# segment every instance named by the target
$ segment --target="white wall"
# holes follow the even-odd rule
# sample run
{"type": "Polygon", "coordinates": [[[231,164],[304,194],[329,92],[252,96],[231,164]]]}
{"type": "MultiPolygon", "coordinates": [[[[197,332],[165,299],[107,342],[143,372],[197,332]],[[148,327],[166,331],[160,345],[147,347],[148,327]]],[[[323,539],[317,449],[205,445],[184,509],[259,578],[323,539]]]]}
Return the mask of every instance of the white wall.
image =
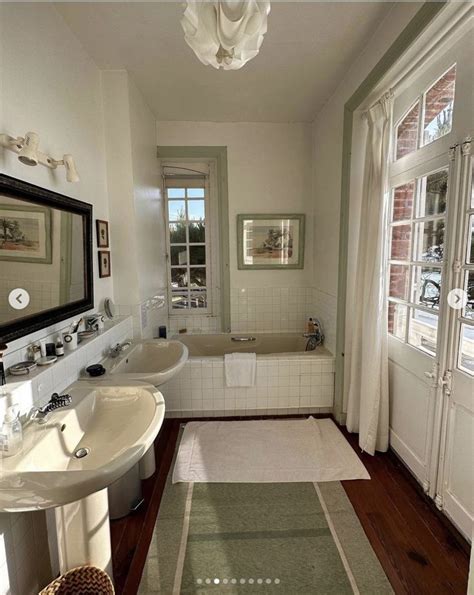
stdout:
{"type": "Polygon", "coordinates": [[[102,72],[108,185],[109,191],[111,226],[115,239],[112,249],[115,297],[122,313],[133,314],[136,335],[156,336],[158,324],[167,324],[166,314],[153,307],[151,301],[156,295],[166,295],[166,271],[163,203],[160,190],[160,175],[156,151],[155,118],[129,74],[123,70],[102,72]]]}
{"type": "Polygon", "coordinates": [[[420,8],[421,3],[396,3],[372,38],[368,42],[362,54],[355,60],[346,76],[341,82],[336,91],[316,117],[312,129],[312,162],[314,213],[314,284],[316,288],[316,303],[322,306],[318,308],[326,328],[331,331],[329,349],[335,350],[336,313],[337,305],[337,280],[339,264],[339,225],[341,186],[343,125],[344,105],[393,42],[420,8]]]}
{"type": "Polygon", "coordinates": [[[226,146],[228,162],[230,260],[231,288],[264,287],[310,287],[312,283],[312,239],[311,154],[311,129],[308,124],[252,123],[172,122],[157,122],[157,144],[163,146],[173,145],[182,146],[226,146]],[[242,213],[279,213],[304,213],[306,217],[306,237],[305,266],[304,270],[279,271],[238,271],[237,266],[237,249],[236,216],[242,213]]]}

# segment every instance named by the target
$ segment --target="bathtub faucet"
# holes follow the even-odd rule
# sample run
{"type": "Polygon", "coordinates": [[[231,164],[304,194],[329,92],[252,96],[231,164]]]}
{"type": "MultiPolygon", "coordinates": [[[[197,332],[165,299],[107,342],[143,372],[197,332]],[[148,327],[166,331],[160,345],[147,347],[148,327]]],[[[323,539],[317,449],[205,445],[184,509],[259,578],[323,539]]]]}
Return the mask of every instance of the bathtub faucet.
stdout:
{"type": "Polygon", "coordinates": [[[314,325],[315,329],[313,333],[304,333],[304,337],[308,339],[306,346],[305,351],[310,351],[315,350],[317,346],[322,345],[324,341],[324,337],[323,328],[321,323],[319,319],[313,318],[314,325]]]}

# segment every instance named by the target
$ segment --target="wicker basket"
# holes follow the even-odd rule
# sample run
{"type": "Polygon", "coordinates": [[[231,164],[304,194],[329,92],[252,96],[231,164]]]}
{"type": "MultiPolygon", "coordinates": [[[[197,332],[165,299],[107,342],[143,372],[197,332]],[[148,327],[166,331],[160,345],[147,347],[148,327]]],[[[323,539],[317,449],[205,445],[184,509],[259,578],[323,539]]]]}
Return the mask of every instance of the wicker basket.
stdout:
{"type": "Polygon", "coordinates": [[[112,583],[106,572],[94,566],[82,566],[73,569],[60,576],[41,591],[39,595],[114,595],[115,591],[112,583]]]}

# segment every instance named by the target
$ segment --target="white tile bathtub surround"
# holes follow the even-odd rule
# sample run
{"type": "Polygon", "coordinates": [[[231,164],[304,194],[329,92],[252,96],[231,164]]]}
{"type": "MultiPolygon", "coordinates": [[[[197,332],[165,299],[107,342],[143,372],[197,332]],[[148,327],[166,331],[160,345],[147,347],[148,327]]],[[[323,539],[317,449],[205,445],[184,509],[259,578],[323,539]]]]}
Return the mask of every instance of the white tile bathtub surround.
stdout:
{"type": "Polygon", "coordinates": [[[168,416],[180,417],[185,414],[192,417],[215,414],[220,416],[301,413],[312,413],[331,412],[333,403],[334,391],[334,357],[273,357],[257,356],[257,379],[256,386],[251,388],[229,388],[225,386],[223,358],[190,358],[180,373],[174,378],[160,388],[165,398],[168,416]]]}
{"type": "Polygon", "coordinates": [[[232,332],[264,331],[269,332],[303,332],[308,318],[317,315],[314,300],[314,292],[312,287],[270,287],[268,288],[232,288],[231,293],[231,324],[232,332]]]}
{"type": "Polygon", "coordinates": [[[203,315],[199,316],[195,315],[196,316],[170,316],[169,321],[169,335],[177,335],[181,330],[186,329],[187,332],[191,334],[216,333],[220,332],[221,326],[221,321],[219,316],[209,316],[203,315]]]}
{"type": "MultiPolygon", "coordinates": [[[[111,346],[130,338],[132,333],[132,317],[125,317],[107,323],[103,333],[81,343],[75,351],[68,351],[53,364],[47,367],[38,367],[29,376],[7,376],[7,384],[0,395],[0,420],[2,420],[6,407],[17,403],[23,416],[33,406],[41,405],[48,401],[53,392],[61,392],[78,378],[81,371],[87,366],[100,360],[107,353],[111,346]]],[[[5,364],[6,368],[20,361],[27,359],[27,346],[33,342],[30,335],[24,343],[15,350],[8,350],[5,357],[5,364]]],[[[46,337],[48,341],[56,338],[58,331],[46,337]]]]}
{"type": "Polygon", "coordinates": [[[337,297],[329,293],[323,291],[317,288],[313,288],[313,299],[315,316],[320,319],[324,330],[325,338],[325,346],[333,355],[336,351],[336,336],[337,314],[337,297]]]}

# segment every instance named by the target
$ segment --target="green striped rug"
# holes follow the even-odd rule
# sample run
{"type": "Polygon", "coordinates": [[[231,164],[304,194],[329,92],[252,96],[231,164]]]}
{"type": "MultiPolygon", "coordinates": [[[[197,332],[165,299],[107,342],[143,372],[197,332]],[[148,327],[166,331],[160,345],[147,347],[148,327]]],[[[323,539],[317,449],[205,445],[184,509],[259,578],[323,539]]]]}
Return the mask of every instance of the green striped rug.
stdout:
{"type": "Polygon", "coordinates": [[[354,593],[380,595],[392,593],[391,587],[368,541],[340,482],[259,484],[255,483],[172,484],[169,474],[139,591],[141,595],[185,593],[256,593],[290,595],[301,593],[339,594],[354,593]]]}

